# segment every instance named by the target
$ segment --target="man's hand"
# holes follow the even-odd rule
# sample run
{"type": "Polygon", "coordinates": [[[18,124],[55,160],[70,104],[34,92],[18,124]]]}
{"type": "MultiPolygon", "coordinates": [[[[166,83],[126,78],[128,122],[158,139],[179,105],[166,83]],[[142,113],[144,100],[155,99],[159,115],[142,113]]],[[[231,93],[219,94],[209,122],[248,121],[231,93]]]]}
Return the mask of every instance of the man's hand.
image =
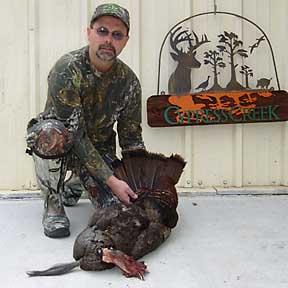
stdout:
{"type": "Polygon", "coordinates": [[[113,175],[107,179],[106,184],[110,187],[112,191],[119,199],[121,201],[125,204],[129,204],[131,203],[130,198],[135,199],[137,199],[138,196],[132,190],[129,186],[125,181],[120,180],[113,175]]]}

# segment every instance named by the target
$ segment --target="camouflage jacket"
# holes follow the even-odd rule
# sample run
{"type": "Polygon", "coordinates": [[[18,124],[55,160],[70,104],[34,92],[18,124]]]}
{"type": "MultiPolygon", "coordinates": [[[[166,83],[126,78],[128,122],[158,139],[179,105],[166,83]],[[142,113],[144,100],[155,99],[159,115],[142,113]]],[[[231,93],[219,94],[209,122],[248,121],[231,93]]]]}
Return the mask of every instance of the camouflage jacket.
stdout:
{"type": "Polygon", "coordinates": [[[102,73],[95,71],[91,68],[88,50],[88,46],[62,56],[51,70],[48,77],[48,96],[45,111],[54,110],[59,120],[69,122],[71,131],[74,139],[73,151],[91,174],[104,182],[113,173],[103,160],[102,157],[106,155],[113,159],[116,153],[115,132],[112,127],[117,120],[117,132],[121,149],[144,148],[142,137],[141,120],[141,87],[139,81],[134,73],[127,65],[117,58],[112,67],[107,73],[102,73]]]}

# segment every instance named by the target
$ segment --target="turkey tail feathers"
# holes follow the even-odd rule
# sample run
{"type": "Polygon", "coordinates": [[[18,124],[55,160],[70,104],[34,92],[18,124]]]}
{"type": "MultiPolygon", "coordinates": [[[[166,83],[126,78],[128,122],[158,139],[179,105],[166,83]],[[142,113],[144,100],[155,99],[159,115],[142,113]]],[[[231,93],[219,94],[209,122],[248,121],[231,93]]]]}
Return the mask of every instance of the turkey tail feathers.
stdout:
{"type": "Polygon", "coordinates": [[[115,176],[120,179],[123,180],[129,184],[130,187],[130,182],[127,175],[125,168],[122,162],[118,159],[112,162],[112,166],[114,171],[115,176]]]}
{"type": "Polygon", "coordinates": [[[170,158],[166,159],[166,162],[164,166],[161,174],[164,176],[167,176],[171,178],[173,182],[174,185],[178,183],[179,180],[184,168],[186,164],[186,163],[182,157],[180,155],[176,154],[175,155],[171,155],[170,158]]]}
{"type": "MultiPolygon", "coordinates": [[[[164,202],[174,195],[177,200],[177,193],[174,186],[179,180],[186,163],[182,157],[176,154],[169,157],[167,157],[162,154],[149,152],[143,149],[138,149],[134,150],[127,150],[122,152],[122,160],[118,160],[112,164],[116,176],[120,179],[126,181],[133,190],[137,193],[145,192],[149,191],[150,196],[158,199],[162,197],[164,202]],[[169,195],[171,196],[165,200],[164,198],[169,195]],[[161,195],[162,192],[163,198],[161,195]]],[[[177,205],[174,198],[173,203],[177,205]]]]}

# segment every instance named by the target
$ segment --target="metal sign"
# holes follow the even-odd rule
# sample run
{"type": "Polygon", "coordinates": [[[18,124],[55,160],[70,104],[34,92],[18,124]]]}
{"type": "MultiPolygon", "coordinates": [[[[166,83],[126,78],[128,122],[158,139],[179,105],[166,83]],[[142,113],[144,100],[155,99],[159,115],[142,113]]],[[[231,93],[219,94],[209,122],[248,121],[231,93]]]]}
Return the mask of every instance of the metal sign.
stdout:
{"type": "Polygon", "coordinates": [[[157,95],[152,96],[147,100],[148,123],[151,127],[161,127],[195,125],[225,124],[284,121],[288,120],[288,96],[286,91],[281,91],[272,46],[265,32],[256,24],[250,20],[237,14],[226,12],[206,12],[189,17],[178,23],[167,33],[161,46],[159,59],[157,95]],[[245,45],[235,32],[225,30],[217,35],[217,41],[212,42],[207,34],[198,35],[194,30],[183,27],[183,22],[200,16],[221,14],[240,18],[254,25],[260,32],[254,41],[245,45]],[[255,72],[247,60],[255,54],[265,42],[269,47],[274,68],[274,75],[265,75],[255,79],[255,72]],[[169,39],[170,48],[170,57],[176,64],[176,68],[171,74],[168,81],[168,94],[164,91],[159,92],[160,82],[161,60],[164,44],[169,39]],[[191,79],[191,71],[204,66],[208,72],[205,78],[193,87],[191,79]],[[205,50],[201,60],[197,54],[198,48],[204,49],[209,42],[209,49],[205,50]],[[226,83],[218,80],[225,74],[226,83]],[[272,86],[273,80],[277,85],[277,90],[272,86]],[[254,88],[252,83],[256,84],[254,88]]]}
{"type": "Polygon", "coordinates": [[[268,122],[283,121],[288,120],[288,93],[284,91],[254,90],[249,91],[217,92],[206,92],[197,94],[185,95],[161,95],[151,96],[148,100],[147,104],[148,118],[148,124],[152,127],[172,127],[192,125],[230,124],[243,123],[268,122]]]}

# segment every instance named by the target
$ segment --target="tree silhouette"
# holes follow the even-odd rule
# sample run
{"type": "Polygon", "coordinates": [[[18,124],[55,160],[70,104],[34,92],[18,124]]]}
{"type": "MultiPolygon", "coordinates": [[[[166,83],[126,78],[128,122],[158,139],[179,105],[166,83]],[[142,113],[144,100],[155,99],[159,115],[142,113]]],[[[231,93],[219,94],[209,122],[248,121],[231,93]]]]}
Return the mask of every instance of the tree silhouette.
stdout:
{"type": "Polygon", "coordinates": [[[210,90],[219,90],[224,89],[219,85],[218,80],[218,75],[221,73],[219,72],[218,71],[218,67],[222,68],[226,67],[226,65],[223,61],[223,58],[219,56],[220,54],[218,51],[214,50],[209,50],[209,52],[205,52],[204,55],[204,64],[207,65],[211,65],[214,77],[214,83],[210,90]]]}
{"type": "Polygon", "coordinates": [[[249,76],[252,77],[253,77],[253,71],[249,66],[246,65],[242,66],[241,67],[241,71],[239,72],[245,76],[245,81],[246,87],[244,88],[248,89],[250,88],[249,85],[249,76]]]}
{"type": "Polygon", "coordinates": [[[229,60],[230,58],[231,72],[231,79],[227,86],[227,88],[231,89],[232,90],[236,89],[237,90],[241,90],[245,88],[238,82],[237,83],[236,74],[236,68],[239,64],[235,64],[235,55],[239,55],[243,57],[248,57],[247,50],[240,48],[244,45],[242,41],[238,39],[238,35],[232,32],[228,33],[227,31],[224,31],[224,34],[221,34],[217,36],[220,38],[219,43],[223,43],[222,45],[218,45],[217,48],[218,48],[220,52],[228,54],[229,60]]]}

